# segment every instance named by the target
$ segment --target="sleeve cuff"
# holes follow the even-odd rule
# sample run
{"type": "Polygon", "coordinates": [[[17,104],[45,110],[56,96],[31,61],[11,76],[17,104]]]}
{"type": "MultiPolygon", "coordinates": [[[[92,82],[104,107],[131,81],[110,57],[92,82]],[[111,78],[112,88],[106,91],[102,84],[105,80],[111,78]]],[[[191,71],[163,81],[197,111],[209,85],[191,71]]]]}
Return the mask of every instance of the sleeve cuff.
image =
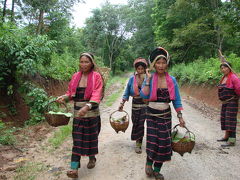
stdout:
{"type": "Polygon", "coordinates": [[[180,108],[176,108],[175,111],[178,112],[184,109],[182,108],[184,107],[178,107],[180,108]]]}

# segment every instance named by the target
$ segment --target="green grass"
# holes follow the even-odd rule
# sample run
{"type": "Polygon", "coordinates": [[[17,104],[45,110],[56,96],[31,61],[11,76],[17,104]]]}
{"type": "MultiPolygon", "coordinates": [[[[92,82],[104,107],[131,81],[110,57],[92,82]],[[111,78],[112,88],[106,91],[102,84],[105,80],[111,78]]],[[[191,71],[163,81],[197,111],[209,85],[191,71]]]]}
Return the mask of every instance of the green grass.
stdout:
{"type": "Polygon", "coordinates": [[[118,92],[111,94],[113,95],[108,96],[106,101],[105,104],[105,105],[110,106],[115,102],[122,93],[122,91],[118,91],[118,92]]]}
{"type": "Polygon", "coordinates": [[[14,176],[14,180],[32,180],[36,179],[37,176],[38,178],[39,173],[40,173],[47,169],[47,168],[44,164],[35,162],[29,162],[20,167],[16,169],[16,175],[14,176]]]}
{"type": "Polygon", "coordinates": [[[14,137],[13,133],[16,129],[17,128],[11,127],[7,127],[4,122],[3,123],[0,119],[0,144],[5,145],[12,145],[16,142],[15,135],[14,137]]]}
{"type": "Polygon", "coordinates": [[[65,141],[67,137],[69,137],[72,131],[72,123],[69,123],[68,125],[60,127],[59,130],[58,130],[54,133],[53,137],[51,137],[48,141],[53,148],[54,149],[60,148],[58,147],[65,141]]]}
{"type": "MultiPolygon", "coordinates": [[[[111,106],[119,97],[120,96],[121,96],[125,87],[127,79],[128,79],[128,77],[122,76],[115,76],[111,78],[108,81],[106,86],[106,90],[108,90],[108,88],[112,88],[111,84],[112,85],[118,83],[120,83],[120,88],[119,88],[110,95],[106,97],[105,96],[105,100],[104,104],[108,106],[111,106]]],[[[113,87],[114,89],[114,86],[113,87]]]]}

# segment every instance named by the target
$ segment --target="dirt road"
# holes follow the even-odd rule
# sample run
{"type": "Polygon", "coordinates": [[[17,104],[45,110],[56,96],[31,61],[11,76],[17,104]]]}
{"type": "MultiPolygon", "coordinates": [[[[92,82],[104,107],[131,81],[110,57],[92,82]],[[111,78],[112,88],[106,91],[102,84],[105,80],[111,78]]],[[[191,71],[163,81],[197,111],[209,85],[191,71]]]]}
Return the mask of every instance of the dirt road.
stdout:
{"type": "MultiPolygon", "coordinates": [[[[161,171],[164,175],[166,180],[236,180],[240,179],[240,174],[239,170],[240,164],[240,143],[238,139],[236,146],[229,149],[224,149],[220,148],[221,143],[217,142],[215,140],[223,135],[220,129],[219,121],[217,121],[218,117],[209,112],[208,113],[196,110],[187,97],[183,97],[183,101],[184,109],[183,114],[188,128],[196,134],[196,145],[192,153],[193,154],[184,154],[183,158],[178,153],[173,153],[172,161],[165,163],[164,164],[161,171]]],[[[112,107],[101,107],[102,128],[99,139],[99,153],[97,156],[97,164],[95,168],[91,170],[86,168],[88,158],[82,158],[81,165],[82,166],[79,171],[79,180],[143,180],[152,179],[145,176],[144,168],[146,156],[145,149],[145,140],[144,138],[143,154],[136,154],[134,151],[134,142],[130,141],[130,136],[132,124],[131,124],[125,133],[116,134],[114,130],[110,126],[108,118],[110,113],[117,109],[120,99],[114,103],[112,107]]],[[[68,179],[65,172],[68,170],[70,161],[72,141],[70,136],[63,144],[61,147],[53,152],[47,152],[43,147],[47,140],[44,141],[39,145],[29,150],[25,156],[31,160],[29,161],[37,162],[45,165],[46,168],[39,173],[36,178],[38,180],[63,180],[68,179]]],[[[129,102],[125,105],[124,109],[130,113],[131,107],[131,103],[129,102]]],[[[173,111],[173,125],[177,124],[176,114],[173,111]]],[[[12,172],[7,174],[7,179],[13,179],[14,172],[12,172]]]]}

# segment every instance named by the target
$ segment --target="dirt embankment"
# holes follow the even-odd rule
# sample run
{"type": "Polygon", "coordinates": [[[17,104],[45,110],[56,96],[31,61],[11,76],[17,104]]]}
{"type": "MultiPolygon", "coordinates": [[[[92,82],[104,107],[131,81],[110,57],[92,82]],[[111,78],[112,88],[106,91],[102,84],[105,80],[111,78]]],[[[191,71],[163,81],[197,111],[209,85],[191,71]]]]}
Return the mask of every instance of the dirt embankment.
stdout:
{"type": "MultiPolygon", "coordinates": [[[[0,92],[0,100],[1,98],[0,105],[0,119],[4,122],[14,122],[15,127],[16,126],[21,126],[28,118],[29,120],[29,108],[26,104],[22,95],[18,92],[17,87],[15,90],[14,88],[14,93],[10,96],[7,95],[7,92],[1,91],[0,92]]],[[[39,76],[41,75],[37,75],[33,77],[25,77],[27,78],[25,79],[30,81],[37,86],[42,88],[46,91],[49,96],[58,96],[64,94],[67,89],[68,83],[68,81],[61,81],[50,78],[46,78],[39,76]]]]}
{"type": "Polygon", "coordinates": [[[184,85],[181,87],[181,91],[188,96],[190,96],[197,100],[199,100],[199,104],[204,104],[211,107],[211,108],[218,109],[220,109],[219,108],[221,104],[218,98],[218,90],[216,86],[204,85],[184,85]]]}

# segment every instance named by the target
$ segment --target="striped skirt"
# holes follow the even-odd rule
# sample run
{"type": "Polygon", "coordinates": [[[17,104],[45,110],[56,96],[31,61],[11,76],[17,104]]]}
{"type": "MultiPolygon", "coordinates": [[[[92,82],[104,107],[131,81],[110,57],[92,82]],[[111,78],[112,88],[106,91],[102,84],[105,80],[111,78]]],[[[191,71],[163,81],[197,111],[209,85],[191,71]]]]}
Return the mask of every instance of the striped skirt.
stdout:
{"type": "Polygon", "coordinates": [[[148,158],[152,160],[153,161],[160,163],[171,160],[172,151],[171,144],[171,128],[172,124],[171,119],[171,109],[169,108],[165,110],[160,110],[147,107],[147,141],[146,150],[148,158]]]}
{"type": "Polygon", "coordinates": [[[144,134],[144,125],[146,117],[146,110],[147,108],[146,103],[144,103],[142,98],[138,97],[134,97],[132,101],[132,123],[133,123],[131,136],[131,140],[141,140],[143,138],[144,134]]]}
{"type": "Polygon", "coordinates": [[[222,104],[221,113],[221,129],[224,130],[231,131],[235,132],[236,131],[237,121],[238,105],[238,100],[233,101],[227,102],[229,103],[222,104]]]}
{"type": "Polygon", "coordinates": [[[238,105],[238,100],[237,96],[234,91],[234,89],[232,89],[225,87],[225,84],[222,84],[217,87],[219,87],[218,91],[219,99],[223,102],[221,110],[221,119],[220,117],[221,123],[221,129],[224,130],[236,132],[237,121],[238,105]]]}
{"type": "Polygon", "coordinates": [[[76,102],[74,107],[74,111],[75,117],[73,120],[73,129],[72,133],[73,141],[73,146],[72,153],[73,155],[84,156],[93,156],[97,154],[98,154],[98,136],[100,132],[101,126],[101,119],[100,119],[98,106],[93,106],[91,111],[90,109],[87,114],[83,117],[76,117],[76,114],[83,105],[86,102],[76,102]],[[98,114],[95,117],[94,114],[98,114]]]}

